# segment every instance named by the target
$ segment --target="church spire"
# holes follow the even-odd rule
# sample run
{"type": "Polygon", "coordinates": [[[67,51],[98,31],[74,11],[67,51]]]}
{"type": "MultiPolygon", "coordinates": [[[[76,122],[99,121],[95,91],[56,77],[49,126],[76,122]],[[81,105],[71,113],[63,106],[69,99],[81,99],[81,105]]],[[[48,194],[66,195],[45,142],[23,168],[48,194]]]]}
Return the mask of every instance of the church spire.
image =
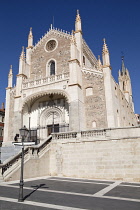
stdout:
{"type": "Polygon", "coordinates": [[[106,42],[105,37],[103,40],[104,44],[103,42],[103,47],[102,54],[103,64],[105,67],[110,66],[110,61],[109,52],[106,42]]]}
{"type": "Polygon", "coordinates": [[[13,79],[12,65],[11,64],[8,76],[8,88],[11,88],[12,87],[13,79]]]}
{"type": "Polygon", "coordinates": [[[98,55],[97,65],[97,69],[100,70],[102,69],[102,64],[100,59],[100,55],[98,55]]]}
{"type": "Polygon", "coordinates": [[[131,104],[133,110],[134,110],[132,96],[132,92],[131,81],[128,69],[125,67],[124,60],[124,56],[122,56],[121,59],[122,59],[121,66],[121,72],[119,69],[119,77],[118,77],[120,89],[124,94],[126,99],[128,102],[129,103],[131,104]]]}
{"type": "Polygon", "coordinates": [[[121,70],[123,72],[127,71],[126,70],[124,63],[124,56],[122,56],[122,59],[121,70]]]}
{"type": "Polygon", "coordinates": [[[81,18],[79,12],[79,10],[77,10],[77,12],[75,24],[75,32],[80,32],[78,31],[82,32],[81,22],[81,18]]]}
{"type": "Polygon", "coordinates": [[[10,75],[14,74],[12,72],[12,65],[10,65],[9,75],[10,75]]]}
{"type": "Polygon", "coordinates": [[[105,53],[109,53],[108,48],[106,43],[106,39],[104,37],[103,42],[103,51],[104,55],[105,53]]]}
{"type": "Polygon", "coordinates": [[[20,60],[23,60],[23,62],[25,58],[24,47],[23,45],[20,57],[20,60]]]}
{"type": "Polygon", "coordinates": [[[31,27],[29,32],[28,39],[28,48],[32,48],[33,46],[33,40],[32,27],[31,27]]]}
{"type": "Polygon", "coordinates": [[[23,74],[24,69],[25,59],[24,47],[22,47],[21,56],[20,54],[19,63],[19,74],[23,74]]]}
{"type": "Polygon", "coordinates": [[[33,46],[33,39],[32,28],[30,28],[30,31],[28,37],[28,47],[26,49],[26,63],[30,65],[31,63],[31,53],[33,46]]]}

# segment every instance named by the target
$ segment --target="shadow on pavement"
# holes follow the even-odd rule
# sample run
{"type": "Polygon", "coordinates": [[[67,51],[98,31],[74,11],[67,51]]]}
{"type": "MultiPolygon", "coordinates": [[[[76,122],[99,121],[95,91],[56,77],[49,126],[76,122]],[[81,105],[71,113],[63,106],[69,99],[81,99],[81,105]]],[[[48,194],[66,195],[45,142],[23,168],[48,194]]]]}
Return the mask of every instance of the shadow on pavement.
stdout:
{"type": "MultiPolygon", "coordinates": [[[[29,197],[40,188],[42,188],[43,187],[44,188],[43,186],[45,186],[45,184],[39,184],[41,185],[31,186],[31,187],[35,188],[32,192],[25,196],[24,199],[25,200],[29,197]]],[[[45,187],[45,188],[49,188],[47,187],[45,187]]]]}

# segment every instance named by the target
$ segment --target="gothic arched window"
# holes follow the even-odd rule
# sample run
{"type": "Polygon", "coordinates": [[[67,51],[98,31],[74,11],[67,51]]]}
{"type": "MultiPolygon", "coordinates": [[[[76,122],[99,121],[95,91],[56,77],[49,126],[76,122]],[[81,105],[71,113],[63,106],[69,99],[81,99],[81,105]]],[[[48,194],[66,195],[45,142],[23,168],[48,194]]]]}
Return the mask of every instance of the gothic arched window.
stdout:
{"type": "Polygon", "coordinates": [[[125,91],[125,82],[123,80],[123,91],[125,91]]]}
{"type": "Polygon", "coordinates": [[[49,68],[50,72],[50,76],[53,75],[55,75],[55,62],[54,61],[50,61],[49,68]]]}

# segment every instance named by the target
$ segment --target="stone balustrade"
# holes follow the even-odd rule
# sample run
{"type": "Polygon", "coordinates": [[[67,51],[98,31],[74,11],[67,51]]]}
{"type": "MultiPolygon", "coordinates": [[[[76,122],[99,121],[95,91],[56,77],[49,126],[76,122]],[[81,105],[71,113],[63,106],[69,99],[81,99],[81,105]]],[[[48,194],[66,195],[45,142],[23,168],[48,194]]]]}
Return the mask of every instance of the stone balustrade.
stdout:
{"type": "Polygon", "coordinates": [[[77,134],[79,133],[75,132],[69,132],[67,133],[54,133],[52,134],[52,138],[53,140],[64,139],[73,139],[77,138],[77,134]]]}
{"type": "Polygon", "coordinates": [[[110,139],[115,140],[123,138],[127,138],[128,139],[133,137],[134,138],[139,138],[140,136],[140,126],[136,126],[136,127],[116,128],[99,129],[91,130],[90,130],[78,132],[68,132],[62,133],[64,132],[58,133],[53,133],[52,136],[52,140],[62,140],[60,139],[65,140],[63,139],[72,140],[93,140],[91,141],[98,140],[106,140],[110,139]]]}
{"type": "Polygon", "coordinates": [[[44,85],[57,82],[60,81],[67,80],[69,77],[69,72],[68,72],[61,74],[57,75],[53,75],[49,77],[41,78],[32,80],[28,79],[25,79],[23,83],[23,89],[27,89],[30,88],[44,85]]]}
{"type": "Polygon", "coordinates": [[[61,140],[66,139],[82,139],[96,137],[94,138],[98,137],[96,138],[100,137],[98,138],[104,137],[105,139],[106,135],[106,130],[104,129],[102,130],[91,130],[87,131],[75,132],[69,132],[65,133],[67,132],[63,133],[62,132],[60,133],[53,133],[52,135],[52,139],[54,140],[63,139],[61,140]]]}
{"type": "Polygon", "coordinates": [[[95,130],[87,131],[83,131],[81,132],[81,136],[82,138],[89,137],[97,137],[106,136],[106,130],[105,129],[103,130],[95,130]]]}

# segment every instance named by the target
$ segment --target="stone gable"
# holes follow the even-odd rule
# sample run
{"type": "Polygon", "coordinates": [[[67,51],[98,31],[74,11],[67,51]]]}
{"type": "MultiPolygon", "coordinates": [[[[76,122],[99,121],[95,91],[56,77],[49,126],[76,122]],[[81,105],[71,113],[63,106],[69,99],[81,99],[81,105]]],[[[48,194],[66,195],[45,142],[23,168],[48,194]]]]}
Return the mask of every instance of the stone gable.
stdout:
{"type": "Polygon", "coordinates": [[[33,51],[31,55],[31,78],[38,77],[46,77],[47,73],[46,71],[47,67],[47,64],[51,59],[55,61],[56,63],[56,74],[59,74],[70,71],[69,70],[69,66],[68,62],[70,59],[70,35],[65,37],[58,33],[48,32],[48,35],[45,36],[36,47],[33,48],[33,51]],[[49,51],[46,50],[46,44],[47,44],[49,40],[56,40],[57,44],[57,46],[55,50],[49,51]]]}

